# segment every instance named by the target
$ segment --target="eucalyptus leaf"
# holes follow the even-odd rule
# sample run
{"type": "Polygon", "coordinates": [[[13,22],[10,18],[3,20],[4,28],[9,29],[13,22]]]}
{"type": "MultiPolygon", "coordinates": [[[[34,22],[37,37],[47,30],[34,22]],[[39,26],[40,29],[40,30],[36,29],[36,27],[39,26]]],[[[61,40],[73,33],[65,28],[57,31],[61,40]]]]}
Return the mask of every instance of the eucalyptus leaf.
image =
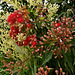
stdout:
{"type": "Polygon", "coordinates": [[[67,54],[62,51],[65,59],[66,63],[68,63],[68,65],[70,68],[73,74],[73,69],[72,62],[71,64],[69,57],[66,55],[67,54]]]}
{"type": "Polygon", "coordinates": [[[34,75],[36,75],[36,65],[34,63],[34,75]]]}
{"type": "Polygon", "coordinates": [[[52,57],[53,53],[51,51],[49,54],[45,59],[42,65],[43,65],[49,61],[51,58],[52,60],[52,57]]]}
{"type": "Polygon", "coordinates": [[[73,65],[75,65],[75,59],[74,57],[74,61],[73,65]]]}
{"type": "Polygon", "coordinates": [[[36,57],[42,59],[42,57],[40,56],[38,56],[36,57]]]}

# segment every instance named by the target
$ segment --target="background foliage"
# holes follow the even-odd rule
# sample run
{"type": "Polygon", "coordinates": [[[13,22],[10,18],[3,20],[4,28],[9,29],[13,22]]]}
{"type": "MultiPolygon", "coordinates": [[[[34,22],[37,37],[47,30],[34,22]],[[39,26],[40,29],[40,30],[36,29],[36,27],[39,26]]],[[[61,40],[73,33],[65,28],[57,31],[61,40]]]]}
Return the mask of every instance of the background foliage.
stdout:
{"type": "MultiPolygon", "coordinates": [[[[23,56],[22,52],[21,54],[21,49],[25,49],[23,48],[20,49],[11,39],[10,41],[8,37],[9,35],[9,28],[7,22],[8,15],[16,9],[19,10],[17,9],[22,9],[20,8],[24,6],[22,5],[25,5],[30,13],[30,18],[34,19],[36,18],[35,11],[34,7],[35,6],[36,6],[38,2],[42,2],[42,4],[46,2],[43,0],[44,1],[40,0],[40,1],[35,0],[36,3],[33,3],[35,4],[34,6],[33,4],[32,0],[9,0],[11,1],[7,0],[2,0],[2,2],[0,4],[1,8],[0,11],[1,9],[0,16],[0,75],[9,75],[9,72],[5,72],[5,69],[7,68],[3,68],[3,62],[2,64],[1,60],[6,60],[7,62],[14,61],[15,63],[16,59],[18,61],[24,59],[26,59],[23,56]],[[6,52],[10,51],[11,48],[11,52],[13,49],[13,54],[10,56],[13,58],[9,59],[11,58],[7,58],[6,53],[6,52]],[[6,40],[7,39],[9,40],[6,40]]],[[[60,58],[60,56],[57,56],[59,57],[55,59],[53,54],[50,50],[50,52],[46,51],[45,55],[44,53],[43,56],[39,56],[38,54],[34,56],[33,56],[28,60],[24,63],[28,66],[28,67],[27,71],[26,69],[22,69],[22,71],[18,73],[17,69],[15,68],[17,67],[14,68],[15,72],[16,73],[12,74],[11,75],[36,75],[37,71],[38,68],[42,66],[43,67],[45,67],[47,64],[51,69],[51,70],[49,74],[50,75],[55,75],[55,70],[59,70],[60,68],[64,69],[61,71],[66,73],[66,75],[74,75],[75,73],[75,37],[74,40],[73,38],[71,42],[70,42],[72,45],[69,49],[67,53],[66,53],[63,51],[62,53],[64,57],[65,58],[60,58]]],[[[71,0],[47,0],[48,3],[52,3],[52,4],[56,3],[56,4],[60,5],[60,6],[57,12],[55,13],[54,11],[54,18],[50,21],[52,22],[61,18],[62,17],[66,16],[67,18],[69,17],[74,19],[75,22],[75,1],[71,0]]],[[[37,36],[39,40],[39,37],[44,34],[46,34],[48,26],[46,29],[46,27],[42,29],[41,29],[39,25],[40,25],[37,21],[38,27],[38,31],[37,29],[36,34],[39,34],[39,36],[37,36]],[[43,31],[46,30],[43,34],[39,33],[42,31],[43,31]]],[[[25,53],[26,55],[27,53],[26,58],[28,57],[29,57],[30,54],[32,50],[31,51],[29,47],[26,47],[25,53]]],[[[75,33],[75,32],[72,34],[73,36],[75,33]]],[[[52,49],[54,49],[53,47],[52,49]]]]}

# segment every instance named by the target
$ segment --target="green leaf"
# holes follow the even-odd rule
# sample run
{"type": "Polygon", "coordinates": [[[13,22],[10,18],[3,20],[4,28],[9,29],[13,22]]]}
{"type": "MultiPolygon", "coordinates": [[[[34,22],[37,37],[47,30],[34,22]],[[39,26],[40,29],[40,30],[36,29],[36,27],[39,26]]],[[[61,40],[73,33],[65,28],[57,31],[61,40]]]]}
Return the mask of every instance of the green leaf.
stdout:
{"type": "Polygon", "coordinates": [[[17,44],[12,40],[15,46],[17,51],[20,53],[25,54],[23,50],[22,51],[18,45],[17,47],[17,44]]]}
{"type": "Polygon", "coordinates": [[[45,59],[42,65],[44,65],[46,63],[51,59],[52,59],[53,52],[50,52],[49,54],[45,59]]]}
{"type": "Polygon", "coordinates": [[[29,16],[33,19],[35,19],[35,17],[33,13],[34,12],[30,12],[30,15],[29,16]]]}
{"type": "Polygon", "coordinates": [[[42,57],[40,56],[35,56],[38,58],[42,59],[42,57]]]}
{"type": "Polygon", "coordinates": [[[45,18],[44,17],[40,17],[40,20],[44,20],[45,18]]]}
{"type": "Polygon", "coordinates": [[[72,45],[73,46],[75,46],[75,38],[73,38],[70,42],[72,45]]]}
{"type": "Polygon", "coordinates": [[[40,24],[39,21],[36,21],[36,24],[38,28],[40,28],[40,24]]]}
{"type": "Polygon", "coordinates": [[[51,0],[48,2],[52,3],[56,3],[54,2],[59,3],[60,3],[64,1],[62,0],[51,0]]]}
{"type": "Polygon", "coordinates": [[[68,70],[70,75],[71,75],[71,71],[69,69],[67,65],[67,63],[65,63],[65,66],[67,70],[66,75],[68,75],[68,70]]]}
{"type": "Polygon", "coordinates": [[[0,72],[5,72],[5,70],[3,68],[0,72]]]}
{"type": "Polygon", "coordinates": [[[31,72],[32,74],[30,75],[34,75],[33,69],[31,63],[32,62],[29,62],[29,66],[31,70],[31,72]]]}
{"type": "Polygon", "coordinates": [[[63,52],[63,53],[65,60],[68,64],[68,65],[70,68],[73,74],[73,70],[72,63],[71,63],[69,58],[66,53],[63,52]]]}
{"type": "Polygon", "coordinates": [[[74,61],[73,65],[75,65],[75,59],[74,57],[74,61]]]}
{"type": "Polygon", "coordinates": [[[0,56],[0,60],[3,60],[5,58],[2,56],[0,56]]]}
{"type": "Polygon", "coordinates": [[[36,75],[36,65],[34,63],[34,75],[36,75]]]}
{"type": "Polygon", "coordinates": [[[11,74],[14,75],[18,75],[18,72],[13,73],[15,74],[11,74]]]}
{"type": "Polygon", "coordinates": [[[14,67],[14,71],[15,73],[13,74],[17,73],[18,69],[17,71],[17,65],[15,63],[14,67]]]}

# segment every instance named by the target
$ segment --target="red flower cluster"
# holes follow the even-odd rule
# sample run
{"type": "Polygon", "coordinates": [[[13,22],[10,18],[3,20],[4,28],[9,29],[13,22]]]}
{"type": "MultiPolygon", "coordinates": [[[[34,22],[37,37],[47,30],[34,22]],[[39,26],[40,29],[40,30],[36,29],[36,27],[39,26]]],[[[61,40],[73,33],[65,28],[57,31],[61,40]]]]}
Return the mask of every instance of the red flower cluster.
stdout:
{"type": "Polygon", "coordinates": [[[37,45],[37,41],[36,36],[35,34],[28,36],[27,37],[28,33],[27,33],[30,28],[31,28],[31,23],[28,22],[31,22],[27,19],[30,18],[28,16],[28,12],[25,7],[24,7],[21,12],[20,10],[15,11],[9,15],[8,20],[7,18],[7,22],[11,25],[10,30],[11,30],[10,33],[10,37],[12,37],[14,39],[18,46],[24,46],[31,45],[32,48],[37,45]],[[20,34],[23,33],[24,35],[23,36],[27,35],[26,36],[26,39],[24,39],[18,40],[18,39],[17,35],[20,34]],[[29,29],[27,29],[28,27],[29,29]]]}
{"type": "Polygon", "coordinates": [[[29,23],[27,23],[27,28],[31,28],[31,24],[29,23]]]}
{"type": "Polygon", "coordinates": [[[37,45],[37,41],[36,36],[35,38],[33,34],[32,36],[29,36],[24,40],[20,42],[18,41],[16,42],[18,46],[26,46],[30,44],[31,44],[31,47],[33,47],[37,45]]]}
{"type": "Polygon", "coordinates": [[[17,19],[17,22],[22,23],[24,22],[22,21],[24,21],[22,17],[21,17],[17,19]]]}
{"type": "Polygon", "coordinates": [[[20,46],[24,45],[25,46],[31,44],[32,46],[33,47],[37,45],[37,42],[36,35],[34,34],[30,36],[26,36],[28,37],[24,40],[22,41],[17,41],[17,37],[16,36],[20,33],[19,28],[20,27],[16,26],[12,25],[10,29],[11,30],[10,33],[10,37],[14,37],[12,38],[14,39],[18,42],[16,42],[18,46],[20,46]]]}
{"type": "Polygon", "coordinates": [[[35,34],[33,34],[31,40],[30,45],[31,43],[32,47],[36,46],[37,44],[37,39],[35,34]]]}
{"type": "Polygon", "coordinates": [[[23,23],[24,19],[23,19],[21,14],[16,11],[16,12],[11,13],[8,18],[7,21],[9,23],[11,24],[9,25],[13,25],[16,21],[20,23],[23,23]]]}
{"type": "Polygon", "coordinates": [[[31,36],[29,36],[24,40],[22,42],[24,46],[28,45],[31,40],[31,36]]]}
{"type": "Polygon", "coordinates": [[[12,25],[10,29],[11,30],[10,33],[10,37],[13,37],[14,40],[16,38],[16,34],[17,36],[19,32],[20,34],[19,29],[19,28],[15,26],[12,25]]]}
{"type": "Polygon", "coordinates": [[[18,41],[16,43],[18,46],[22,46],[23,45],[22,42],[18,41]]]}
{"type": "Polygon", "coordinates": [[[22,42],[24,46],[31,44],[32,46],[33,47],[37,45],[37,41],[36,36],[34,33],[32,36],[29,36],[24,40],[22,42]]]}
{"type": "Polygon", "coordinates": [[[62,24],[60,23],[55,23],[55,25],[54,25],[56,28],[60,26],[62,24]]]}

